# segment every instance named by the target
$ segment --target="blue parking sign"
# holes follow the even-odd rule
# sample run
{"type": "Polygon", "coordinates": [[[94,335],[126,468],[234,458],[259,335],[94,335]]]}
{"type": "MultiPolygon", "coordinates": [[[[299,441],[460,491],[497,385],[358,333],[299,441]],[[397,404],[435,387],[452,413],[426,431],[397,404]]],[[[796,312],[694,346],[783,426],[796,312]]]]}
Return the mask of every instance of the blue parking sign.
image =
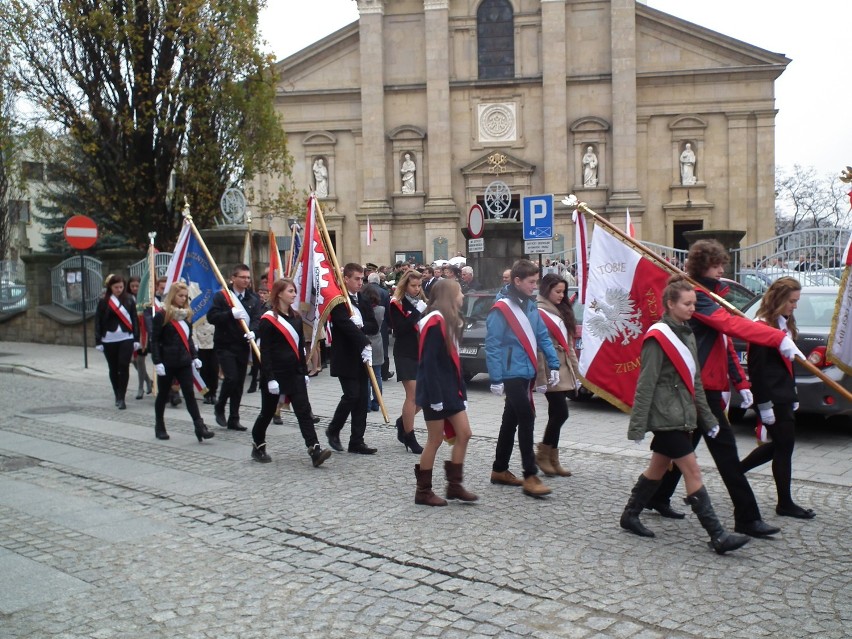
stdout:
{"type": "Polygon", "coordinates": [[[553,239],[554,214],[553,194],[545,195],[526,196],[522,199],[523,240],[553,239]]]}

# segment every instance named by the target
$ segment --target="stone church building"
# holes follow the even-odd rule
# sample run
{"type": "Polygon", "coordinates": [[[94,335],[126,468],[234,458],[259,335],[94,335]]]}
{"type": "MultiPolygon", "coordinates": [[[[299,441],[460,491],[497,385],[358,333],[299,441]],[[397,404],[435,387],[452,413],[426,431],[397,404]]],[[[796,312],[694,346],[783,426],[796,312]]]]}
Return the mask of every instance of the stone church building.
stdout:
{"type": "MultiPolygon", "coordinates": [[[[791,60],[629,0],[358,0],[359,20],[278,63],[277,104],[295,161],[294,187],[318,193],[340,261],[391,263],[402,255],[426,262],[467,252],[462,232],[471,204],[478,202],[506,217],[516,212],[523,196],[553,193],[558,201],[571,192],[621,226],[628,208],[640,240],[685,248],[684,230],[735,229],[746,231],[745,244],[768,239],[774,234],[774,82],[791,60]],[[374,230],[371,246],[366,243],[367,219],[374,230]]],[[[557,203],[554,252],[573,247],[571,212],[557,203]]],[[[285,222],[272,221],[277,234],[286,235],[285,222]]],[[[254,186],[260,189],[275,187],[267,177],[254,186]]]]}

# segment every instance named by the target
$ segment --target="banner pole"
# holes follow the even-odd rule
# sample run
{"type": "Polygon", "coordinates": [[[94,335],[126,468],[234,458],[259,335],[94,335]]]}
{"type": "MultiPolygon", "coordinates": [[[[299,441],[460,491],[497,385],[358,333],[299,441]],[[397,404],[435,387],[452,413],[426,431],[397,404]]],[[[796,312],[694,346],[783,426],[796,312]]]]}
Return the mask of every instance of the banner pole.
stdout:
{"type": "MultiPolygon", "coordinates": [[[[148,232],[149,241],[150,239],[148,260],[149,272],[149,293],[150,311],[153,319],[156,290],[156,282],[157,278],[155,268],[155,259],[154,254],[156,231],[148,232]]],[[[155,398],[158,393],[158,377],[155,371],[152,381],[152,391],[155,398]]],[[[143,345],[143,351],[147,351],[147,344],[143,345]]],[[[143,312],[143,322],[144,320],[144,310],[143,312]]]]}
{"type": "MultiPolygon", "coordinates": [[[[579,210],[587,213],[592,216],[596,223],[599,223],[624,243],[630,246],[645,256],[653,260],[673,274],[680,275],[694,287],[700,288],[711,296],[717,303],[730,312],[741,317],[745,317],[744,313],[713,291],[708,291],[683,271],[667,261],[662,257],[649,249],[594,211],[585,202],[571,202],[571,198],[577,199],[572,194],[562,202],[569,206],[574,206],[579,210]]],[[[795,361],[811,373],[819,378],[831,388],[846,399],[852,402],[852,395],[849,391],[834,380],[830,378],[817,367],[805,358],[796,356],[795,361]]]]}
{"type": "MultiPolygon", "coordinates": [[[[326,250],[332,265],[332,269],[337,283],[344,295],[346,304],[351,316],[352,312],[351,302],[343,279],[336,255],[327,230],[319,203],[315,201],[316,209],[316,220],[323,241],[326,245],[326,250]]],[[[373,368],[365,362],[363,362],[366,369],[374,392],[378,400],[385,423],[389,424],[389,418],[377,380],[373,368]]]]}

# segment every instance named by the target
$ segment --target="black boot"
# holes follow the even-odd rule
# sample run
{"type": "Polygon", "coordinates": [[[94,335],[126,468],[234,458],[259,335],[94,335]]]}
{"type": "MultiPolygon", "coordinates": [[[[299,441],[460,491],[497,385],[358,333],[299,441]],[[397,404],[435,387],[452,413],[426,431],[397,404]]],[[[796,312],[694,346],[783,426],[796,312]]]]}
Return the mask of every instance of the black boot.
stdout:
{"type": "Polygon", "coordinates": [[[216,403],[216,396],[215,392],[210,391],[205,395],[204,400],[204,404],[209,405],[215,405],[216,403]]]}
{"type": "Polygon", "coordinates": [[[640,536],[649,537],[653,537],[656,535],[644,526],[639,519],[641,512],[653,495],[661,482],[660,480],[650,480],[642,474],[639,478],[633,488],[629,499],[621,516],[620,523],[621,527],[640,536]]]}
{"type": "Polygon", "coordinates": [[[251,454],[252,459],[258,462],[263,463],[268,463],[272,461],[271,457],[269,455],[266,451],[266,443],[259,444],[253,443],[253,446],[251,454]]]}
{"type": "Polygon", "coordinates": [[[214,437],[215,433],[209,430],[204,423],[203,419],[200,418],[193,421],[195,429],[195,435],[200,443],[203,439],[209,439],[214,437]]]}
{"type": "Polygon", "coordinates": [[[238,415],[232,415],[228,417],[227,425],[227,429],[231,430],[240,431],[246,431],[247,427],[243,426],[240,422],[238,415]]]}
{"type": "Polygon", "coordinates": [[[163,418],[155,418],[155,435],[157,439],[162,440],[166,440],[170,439],[165,426],[163,418]]]}
{"type": "Polygon", "coordinates": [[[675,510],[672,508],[668,499],[660,499],[658,500],[653,500],[644,507],[647,509],[657,511],[661,517],[673,519],[685,519],[685,514],[675,510]]]}
{"type": "Polygon", "coordinates": [[[327,449],[322,449],[319,443],[318,443],[308,448],[308,453],[311,458],[314,467],[318,467],[332,455],[331,451],[327,449]]]}
{"type": "Polygon", "coordinates": [[[172,390],[170,394],[169,400],[172,407],[176,407],[182,403],[182,400],[179,392],[172,390]]]}
{"type": "Polygon", "coordinates": [[[709,535],[711,540],[709,545],[719,554],[740,548],[750,540],[748,536],[725,532],[712,506],[709,495],[703,485],[699,490],[686,497],[684,501],[690,506],[709,535]]]}
{"type": "Polygon", "coordinates": [[[403,418],[400,416],[396,421],[395,425],[397,430],[397,438],[400,443],[405,443],[404,438],[405,430],[404,432],[403,418]]]}
{"type": "Polygon", "coordinates": [[[409,450],[415,454],[422,454],[423,448],[419,444],[416,439],[414,430],[404,433],[403,438],[403,442],[407,450],[411,449],[409,450]]]}

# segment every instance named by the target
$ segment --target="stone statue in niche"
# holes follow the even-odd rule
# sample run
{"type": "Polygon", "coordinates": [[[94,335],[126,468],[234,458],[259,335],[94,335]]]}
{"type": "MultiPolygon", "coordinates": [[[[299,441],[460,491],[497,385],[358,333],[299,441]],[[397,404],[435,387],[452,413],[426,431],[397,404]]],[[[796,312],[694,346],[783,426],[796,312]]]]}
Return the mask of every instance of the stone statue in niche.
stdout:
{"type": "Polygon", "coordinates": [[[690,143],[686,143],[683,151],[680,156],[681,178],[682,185],[694,185],[697,181],[695,174],[695,169],[696,157],[690,143]]]}
{"type": "Polygon", "coordinates": [[[416,168],[416,164],[412,159],[410,153],[405,153],[401,167],[402,185],[402,194],[413,194],[416,190],[416,182],[415,178],[416,168]]]}
{"type": "Polygon", "coordinates": [[[313,164],[313,171],[315,178],[315,193],[318,198],[328,197],[329,193],[329,186],[328,169],[323,158],[317,158],[313,164]]]}
{"type": "Polygon", "coordinates": [[[598,159],[592,146],[588,146],[582,160],[583,168],[583,183],[584,187],[591,188],[597,187],[598,183],[598,159]]]}

